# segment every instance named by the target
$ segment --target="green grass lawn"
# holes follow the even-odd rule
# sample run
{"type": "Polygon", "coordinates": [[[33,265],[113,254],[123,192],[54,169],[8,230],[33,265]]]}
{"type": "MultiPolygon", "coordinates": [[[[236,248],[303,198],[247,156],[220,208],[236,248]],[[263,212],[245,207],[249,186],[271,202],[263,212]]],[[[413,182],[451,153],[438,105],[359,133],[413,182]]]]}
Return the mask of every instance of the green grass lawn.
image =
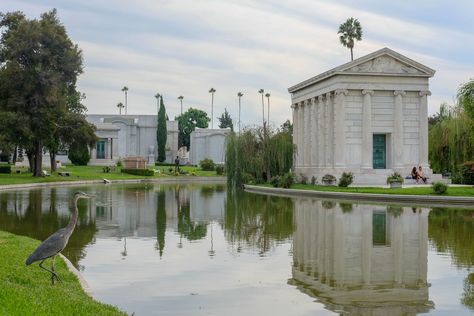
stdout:
{"type": "MultiPolygon", "coordinates": [[[[403,188],[396,188],[392,189],[388,188],[372,187],[351,187],[343,188],[335,186],[312,185],[310,184],[302,185],[304,184],[295,184],[291,186],[291,189],[298,189],[319,191],[334,192],[366,193],[379,194],[390,194],[413,195],[436,195],[433,191],[431,186],[426,186],[403,188]]],[[[465,186],[461,187],[457,186],[449,186],[446,194],[441,195],[444,196],[461,196],[474,197],[474,186],[465,186]]],[[[272,187],[269,183],[262,186],[272,187]]]]}
{"type": "MultiPolygon", "coordinates": [[[[75,275],[68,270],[62,259],[57,258],[55,267],[62,281],[52,286],[50,274],[38,267],[38,262],[26,267],[24,262],[31,252],[41,243],[37,240],[0,231],[0,315],[126,315],[115,307],[97,302],[90,298],[82,289],[75,275]]],[[[50,267],[50,258],[45,262],[45,266],[50,267]]]]}
{"type": "MultiPolygon", "coordinates": [[[[89,180],[100,180],[104,178],[111,180],[126,179],[156,178],[165,177],[170,177],[174,176],[174,168],[172,166],[173,174],[169,174],[169,167],[157,166],[152,168],[160,171],[160,173],[155,173],[155,176],[148,177],[132,175],[119,172],[120,168],[116,168],[116,170],[109,173],[104,173],[102,166],[80,166],[68,165],[64,168],[58,168],[57,172],[56,172],[47,177],[32,177],[32,174],[28,172],[26,168],[13,168],[13,170],[19,169],[22,173],[0,174],[0,185],[30,183],[68,181],[89,180]],[[71,176],[59,176],[58,172],[63,172],[67,171],[71,172],[71,176]]],[[[188,166],[184,166],[180,168],[189,173],[193,173],[197,176],[207,176],[205,177],[217,176],[216,171],[203,171],[198,167],[188,166]]],[[[49,169],[46,169],[49,173],[49,169]]]]}

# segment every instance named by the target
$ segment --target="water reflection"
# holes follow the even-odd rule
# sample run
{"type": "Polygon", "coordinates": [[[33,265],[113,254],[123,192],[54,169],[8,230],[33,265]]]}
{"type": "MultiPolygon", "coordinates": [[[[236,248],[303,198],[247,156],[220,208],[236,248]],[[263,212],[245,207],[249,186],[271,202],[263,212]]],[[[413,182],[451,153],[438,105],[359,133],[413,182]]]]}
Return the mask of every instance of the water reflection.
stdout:
{"type": "Polygon", "coordinates": [[[396,315],[426,312],[433,308],[433,303],[429,301],[427,278],[428,209],[392,206],[354,205],[329,201],[295,199],[294,219],[296,228],[293,239],[293,278],[289,282],[305,293],[324,303],[329,310],[358,315],[396,315]]]}

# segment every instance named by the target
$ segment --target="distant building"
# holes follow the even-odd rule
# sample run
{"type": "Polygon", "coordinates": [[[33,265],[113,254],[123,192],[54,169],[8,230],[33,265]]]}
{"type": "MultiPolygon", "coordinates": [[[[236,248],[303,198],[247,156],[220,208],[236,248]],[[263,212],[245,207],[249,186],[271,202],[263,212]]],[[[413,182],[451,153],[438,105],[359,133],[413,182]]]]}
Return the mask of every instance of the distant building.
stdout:
{"type": "Polygon", "coordinates": [[[428,112],[429,80],[436,71],[385,47],[380,50],[330,70],[295,85],[288,89],[291,94],[294,126],[293,140],[297,150],[294,166],[296,176],[303,175],[309,178],[313,176],[319,179],[327,173],[339,177],[344,171],[352,171],[355,176],[355,183],[368,184],[380,184],[385,183],[387,176],[395,171],[405,176],[410,175],[411,167],[420,165],[425,169],[425,173],[433,179],[428,162],[428,112]]]}
{"type": "MultiPolygon", "coordinates": [[[[91,156],[90,165],[106,165],[113,164],[124,157],[139,156],[145,158],[148,164],[154,164],[157,157],[157,140],[156,136],[157,128],[157,115],[115,115],[89,114],[86,118],[88,122],[94,124],[97,128],[96,134],[99,140],[91,151],[91,156]]],[[[172,163],[178,151],[178,121],[167,121],[166,161],[172,163]]]]}
{"type": "Polygon", "coordinates": [[[212,159],[214,163],[221,164],[225,163],[225,153],[226,139],[231,130],[229,129],[205,129],[197,128],[190,134],[190,145],[189,162],[194,165],[198,165],[200,161],[207,158],[212,159]]]}

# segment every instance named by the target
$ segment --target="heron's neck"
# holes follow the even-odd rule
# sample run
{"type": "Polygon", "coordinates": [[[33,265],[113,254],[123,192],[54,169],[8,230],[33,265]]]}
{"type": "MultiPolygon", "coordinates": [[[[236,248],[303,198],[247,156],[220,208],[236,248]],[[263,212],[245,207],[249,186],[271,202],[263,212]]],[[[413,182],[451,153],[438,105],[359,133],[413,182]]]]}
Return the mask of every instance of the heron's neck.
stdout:
{"type": "Polygon", "coordinates": [[[74,201],[74,210],[69,222],[67,226],[67,229],[70,231],[74,230],[75,226],[77,222],[78,216],[78,205],[77,207],[78,202],[78,198],[75,198],[74,201]]]}

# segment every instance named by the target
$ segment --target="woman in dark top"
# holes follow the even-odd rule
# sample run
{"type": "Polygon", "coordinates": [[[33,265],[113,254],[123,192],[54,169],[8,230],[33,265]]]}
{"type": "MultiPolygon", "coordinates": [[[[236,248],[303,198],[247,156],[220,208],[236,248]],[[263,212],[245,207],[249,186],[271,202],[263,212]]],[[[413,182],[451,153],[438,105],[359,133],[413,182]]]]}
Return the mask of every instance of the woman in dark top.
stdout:
{"type": "Polygon", "coordinates": [[[419,181],[419,177],[416,166],[414,167],[413,168],[411,172],[412,179],[415,179],[417,184],[419,181]]]}

